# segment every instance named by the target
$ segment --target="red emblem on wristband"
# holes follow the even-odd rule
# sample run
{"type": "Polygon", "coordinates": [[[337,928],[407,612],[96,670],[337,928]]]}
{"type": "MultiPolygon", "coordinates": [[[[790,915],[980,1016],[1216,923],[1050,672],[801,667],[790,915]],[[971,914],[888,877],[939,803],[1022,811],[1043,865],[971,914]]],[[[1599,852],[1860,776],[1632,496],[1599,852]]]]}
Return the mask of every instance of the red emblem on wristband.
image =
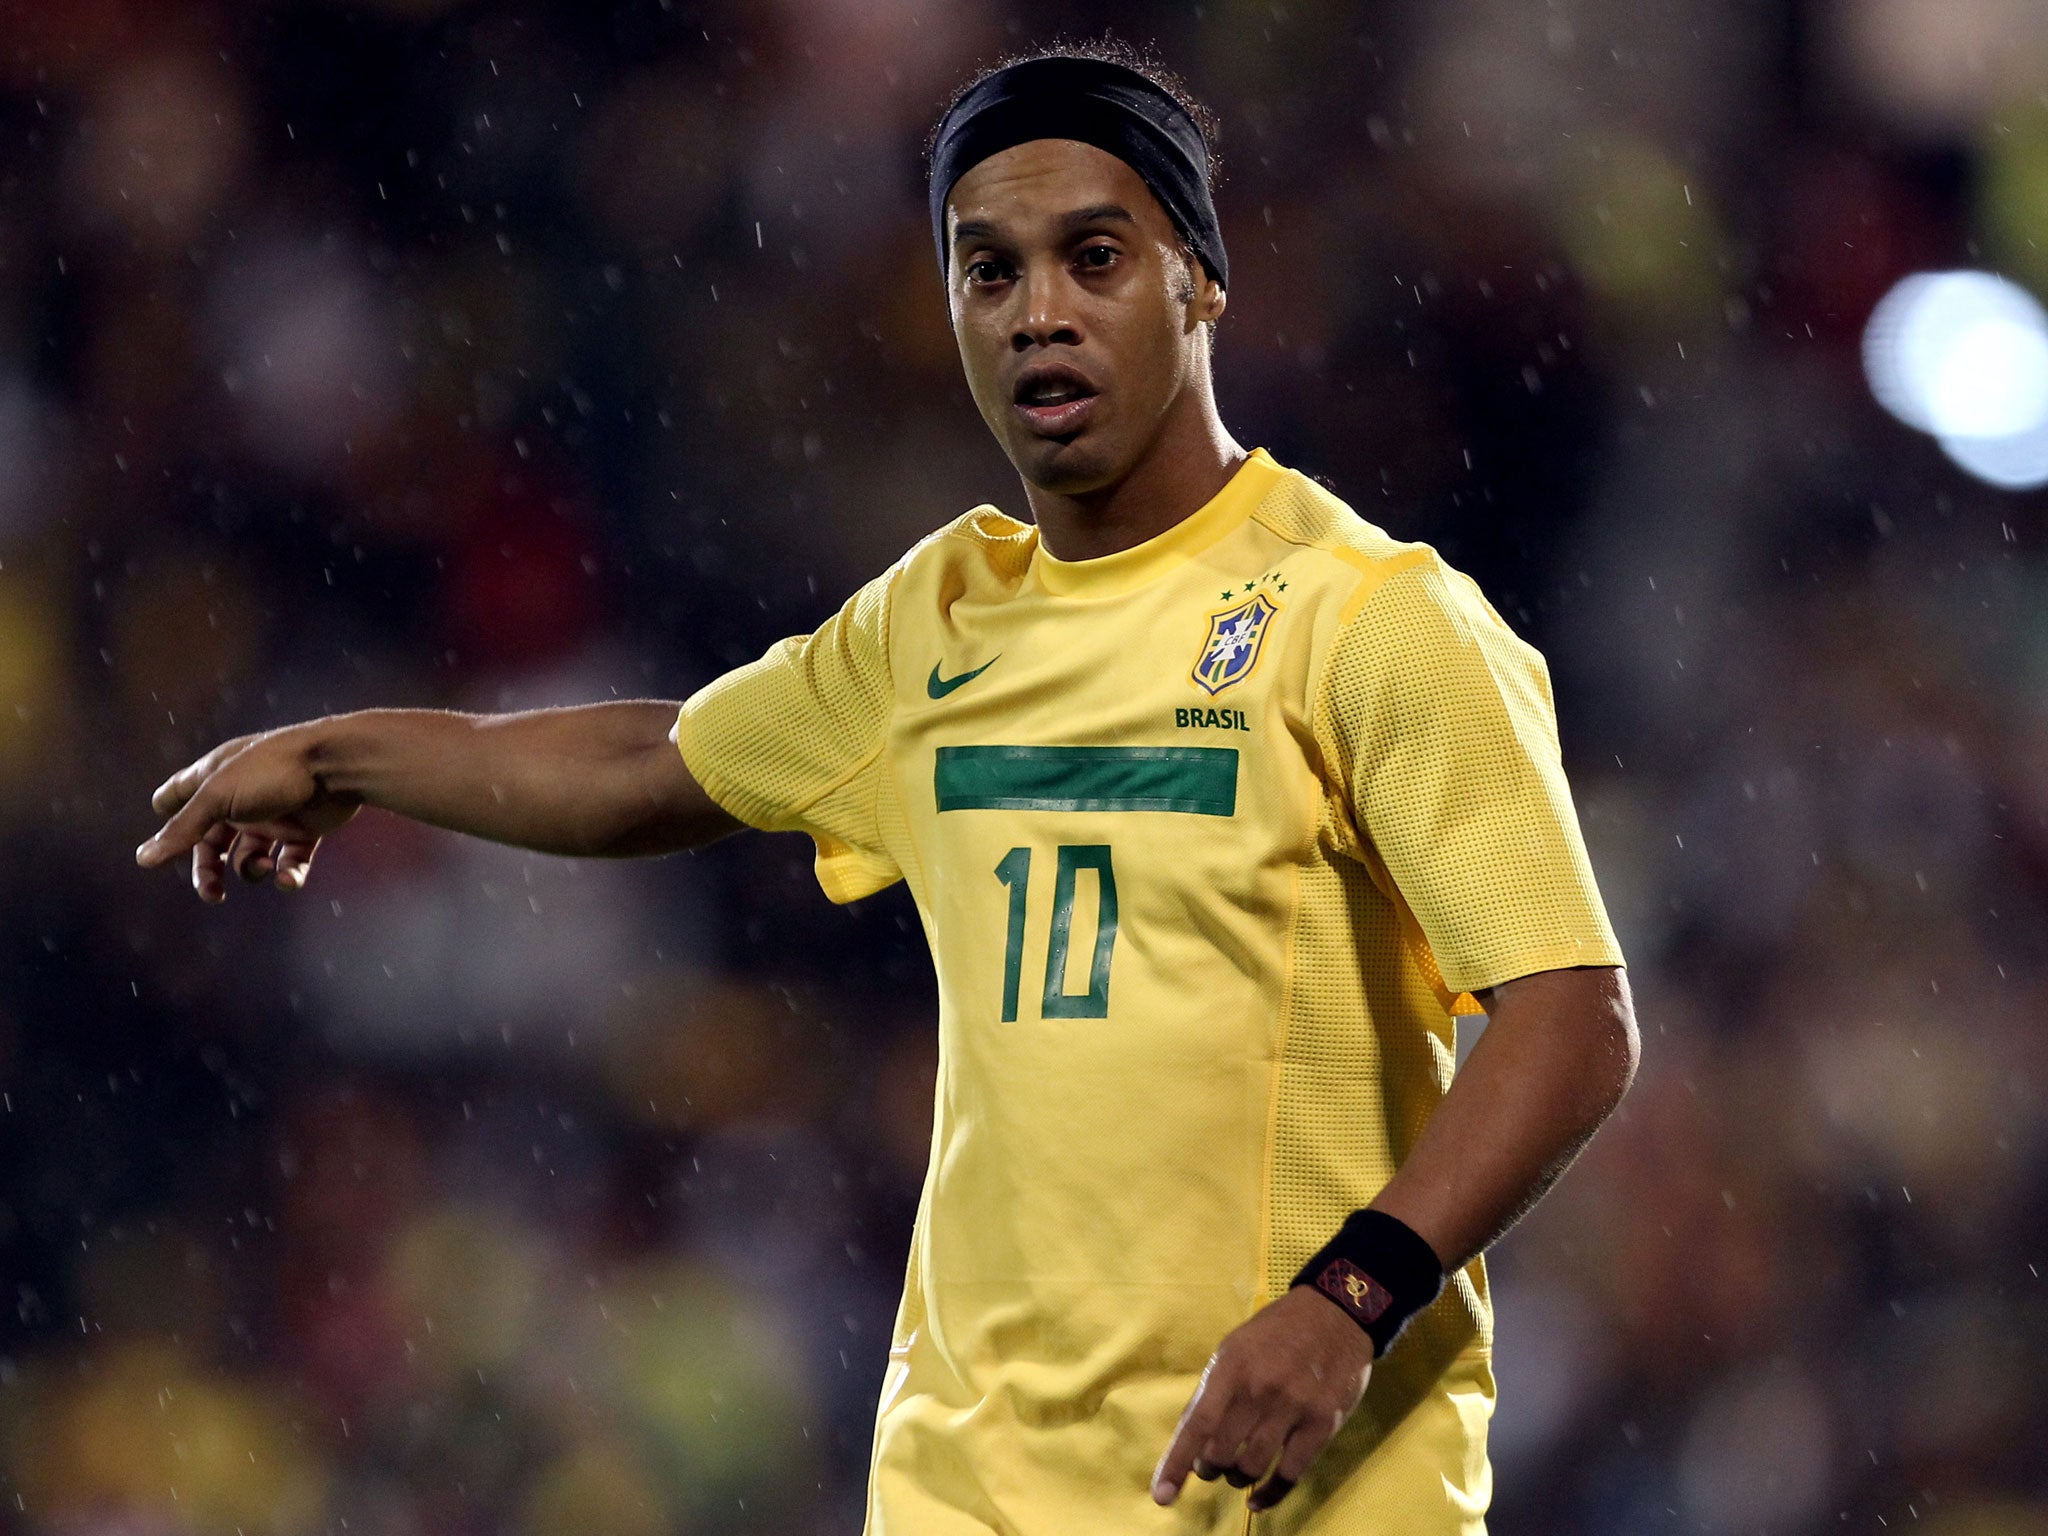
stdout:
{"type": "Polygon", "coordinates": [[[1317,1288],[1333,1299],[1362,1325],[1369,1325],[1378,1320],[1393,1302],[1393,1297],[1387,1289],[1348,1260],[1339,1258],[1331,1261],[1320,1271],[1315,1282],[1317,1288]]]}

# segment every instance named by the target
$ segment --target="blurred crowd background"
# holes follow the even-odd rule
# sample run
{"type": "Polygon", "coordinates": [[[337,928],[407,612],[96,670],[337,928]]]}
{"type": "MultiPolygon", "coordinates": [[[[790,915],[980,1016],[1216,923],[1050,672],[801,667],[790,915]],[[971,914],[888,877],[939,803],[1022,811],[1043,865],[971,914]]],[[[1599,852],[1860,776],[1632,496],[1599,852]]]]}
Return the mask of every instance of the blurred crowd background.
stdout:
{"type": "Polygon", "coordinates": [[[1646,1022],[1642,1079],[1573,1176],[1499,1249],[1498,1533],[2048,1533],[2048,1009],[2048,501],[1976,480],[1873,402],[1859,352],[1872,307],[1910,272],[1973,266],[2048,289],[2048,8],[2028,0],[1397,0],[1013,5],[999,0],[11,0],[0,12],[0,1533],[817,1536],[858,1531],[869,1432],[929,1130],[935,1002],[920,931],[900,891],[839,911],[816,893],[803,841],[752,836],[662,863],[574,866],[366,817],[327,850],[304,895],[239,891],[218,911],[131,865],[157,781],[222,736],[352,706],[489,708],[675,696],[821,618],[919,535],[979,501],[1025,510],[960,381],[922,207],[920,143],[949,89],[978,64],[1064,31],[1150,39],[1223,116],[1221,205],[1235,278],[1217,360],[1226,420],[1396,533],[1439,545],[1552,660],[1570,773],[1646,1022]]]}

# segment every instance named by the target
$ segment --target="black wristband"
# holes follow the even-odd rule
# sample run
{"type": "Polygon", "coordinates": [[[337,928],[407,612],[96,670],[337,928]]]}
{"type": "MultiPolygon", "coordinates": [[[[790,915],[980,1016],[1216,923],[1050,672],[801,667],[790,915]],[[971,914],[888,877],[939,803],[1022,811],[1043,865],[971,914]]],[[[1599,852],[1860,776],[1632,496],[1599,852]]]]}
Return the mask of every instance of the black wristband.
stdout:
{"type": "Polygon", "coordinates": [[[1437,1297],[1445,1277],[1441,1262],[1429,1244],[1409,1226],[1384,1212],[1368,1209],[1352,1212],[1336,1235],[1303,1266],[1292,1284],[1312,1288],[1341,1308],[1374,1340],[1376,1356],[1384,1356],[1408,1320],[1437,1297]]]}

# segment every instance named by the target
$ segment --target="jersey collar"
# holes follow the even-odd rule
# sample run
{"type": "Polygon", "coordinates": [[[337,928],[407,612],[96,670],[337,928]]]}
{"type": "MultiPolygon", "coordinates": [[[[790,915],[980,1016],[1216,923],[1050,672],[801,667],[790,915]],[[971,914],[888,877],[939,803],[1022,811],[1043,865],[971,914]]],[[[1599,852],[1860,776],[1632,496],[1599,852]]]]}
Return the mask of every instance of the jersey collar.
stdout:
{"type": "Polygon", "coordinates": [[[1055,558],[1039,543],[1034,552],[1033,567],[1046,590],[1058,596],[1112,596],[1131,591],[1197,555],[1240,526],[1286,472],[1261,448],[1255,450],[1210,501],[1174,526],[1144,542],[1112,554],[1088,560],[1068,561],[1055,558]]]}

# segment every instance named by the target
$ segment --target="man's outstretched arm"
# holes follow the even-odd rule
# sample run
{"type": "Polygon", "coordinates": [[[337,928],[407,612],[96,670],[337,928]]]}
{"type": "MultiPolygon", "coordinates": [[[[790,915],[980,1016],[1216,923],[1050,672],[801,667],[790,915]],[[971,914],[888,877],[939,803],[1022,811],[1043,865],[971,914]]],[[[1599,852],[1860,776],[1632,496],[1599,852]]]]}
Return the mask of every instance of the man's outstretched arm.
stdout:
{"type": "Polygon", "coordinates": [[[741,826],[711,800],[684,765],[672,736],[679,705],[656,701],[631,701],[503,715],[469,715],[427,710],[376,710],[330,717],[228,741],[172,776],[152,797],[165,825],[136,851],[139,864],[151,869],[191,853],[194,888],[204,901],[223,900],[228,869],[253,882],[272,877],[289,890],[303,885],[319,842],[367,804],[445,829],[551,854],[613,857],[660,854],[701,845],[741,826]]]}

